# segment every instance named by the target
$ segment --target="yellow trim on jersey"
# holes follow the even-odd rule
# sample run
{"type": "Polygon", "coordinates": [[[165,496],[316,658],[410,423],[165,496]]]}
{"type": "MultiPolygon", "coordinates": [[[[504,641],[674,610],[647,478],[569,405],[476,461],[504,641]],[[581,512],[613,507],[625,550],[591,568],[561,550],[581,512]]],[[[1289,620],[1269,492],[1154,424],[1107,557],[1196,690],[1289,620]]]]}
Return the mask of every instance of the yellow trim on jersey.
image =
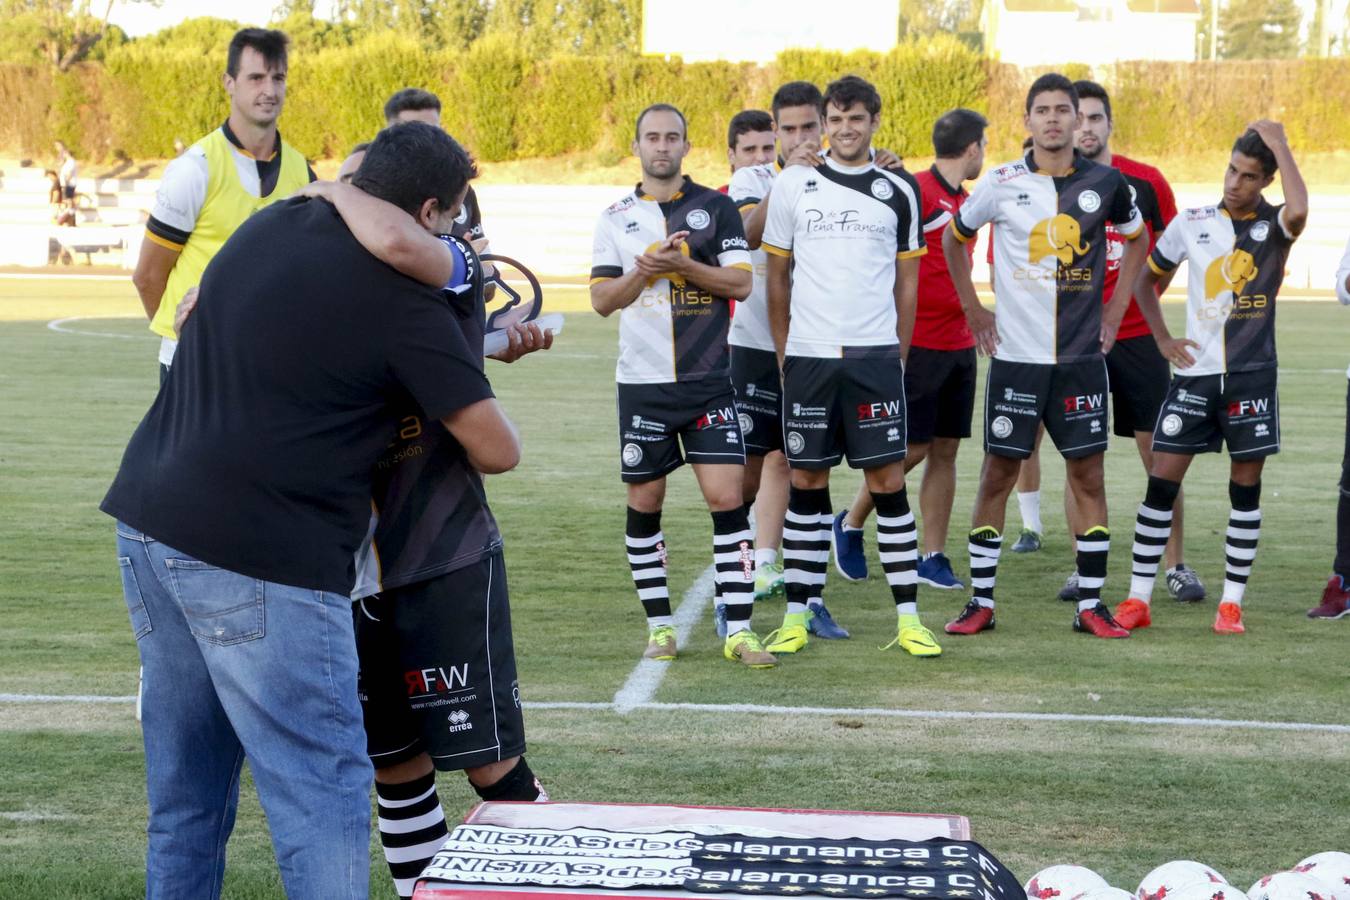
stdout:
{"type": "Polygon", "coordinates": [[[966,237],[956,226],[956,219],[954,216],[949,227],[951,231],[960,243],[965,244],[974,239],[974,236],[966,237]]]}
{"type": "Polygon", "coordinates": [[[1147,263],[1149,267],[1154,273],[1160,277],[1165,277],[1172,270],[1165,270],[1158,266],[1151,255],[1147,258],[1147,263]]]}
{"type": "Polygon", "coordinates": [[[897,259],[901,260],[921,257],[927,254],[928,251],[926,246],[916,249],[897,253],[897,259]]]}
{"type": "Polygon", "coordinates": [[[785,258],[789,258],[793,255],[789,249],[780,248],[761,241],[760,249],[773,255],[785,258]]]}
{"type": "Polygon", "coordinates": [[[183,250],[185,245],[174,242],[156,235],[147,228],[145,234],[145,238],[153,243],[170,250],[180,252],[183,250]]]}
{"type": "Polygon", "coordinates": [[[726,268],[737,269],[745,271],[753,272],[753,268],[751,264],[745,263],[734,263],[726,268]]]}
{"type": "Polygon", "coordinates": [[[613,280],[613,276],[602,276],[598,277],[592,277],[588,284],[592,286],[606,281],[613,280]]]}
{"type": "Polygon", "coordinates": [[[237,150],[219,128],[204,137],[194,145],[202,150],[207,163],[208,181],[206,196],[190,235],[171,271],[158,309],[150,327],[153,332],[171,339],[175,337],[173,326],[176,310],[187,290],[198,285],[207,266],[227,240],[249,216],[273,203],[287,198],[309,182],[309,169],[304,157],[288,144],[282,143],[280,168],[276,184],[268,197],[257,197],[250,193],[241,182],[234,154],[237,150]]]}
{"type": "Polygon", "coordinates": [[[1137,239],[1148,230],[1142,225],[1132,233],[1127,235],[1124,235],[1128,241],[1133,241],[1137,239]]]}
{"type": "Polygon", "coordinates": [[[738,212],[743,214],[747,211],[756,208],[759,204],[759,200],[754,202],[747,202],[742,204],[737,207],[738,212]]]}

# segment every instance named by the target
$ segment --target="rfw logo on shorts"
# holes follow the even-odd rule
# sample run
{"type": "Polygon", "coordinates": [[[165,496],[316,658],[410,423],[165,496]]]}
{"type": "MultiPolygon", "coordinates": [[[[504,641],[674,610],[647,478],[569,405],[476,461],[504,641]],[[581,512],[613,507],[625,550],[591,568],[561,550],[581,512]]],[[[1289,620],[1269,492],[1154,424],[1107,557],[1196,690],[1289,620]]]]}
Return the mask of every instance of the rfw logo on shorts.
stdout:
{"type": "Polygon", "coordinates": [[[864,421],[876,419],[887,419],[894,418],[900,415],[902,410],[902,403],[898,400],[857,404],[857,416],[859,421],[864,421]]]}
{"type": "Polygon", "coordinates": [[[1089,395],[1076,395],[1063,398],[1064,410],[1065,414],[1087,412],[1099,412],[1103,406],[1103,394],[1091,394],[1089,395]]]}
{"type": "Polygon", "coordinates": [[[736,410],[732,407],[724,407],[724,408],[709,410],[697,419],[695,423],[695,429],[702,430],[723,426],[738,421],[736,410]]]}
{"type": "Polygon", "coordinates": [[[469,664],[467,662],[460,666],[424,668],[405,672],[405,681],[409,697],[422,696],[451,691],[468,687],[469,664]]]}
{"type": "Polygon", "coordinates": [[[1230,401],[1226,415],[1231,419],[1259,415],[1266,415],[1269,411],[1269,398],[1264,398],[1252,400],[1246,400],[1230,401]]]}

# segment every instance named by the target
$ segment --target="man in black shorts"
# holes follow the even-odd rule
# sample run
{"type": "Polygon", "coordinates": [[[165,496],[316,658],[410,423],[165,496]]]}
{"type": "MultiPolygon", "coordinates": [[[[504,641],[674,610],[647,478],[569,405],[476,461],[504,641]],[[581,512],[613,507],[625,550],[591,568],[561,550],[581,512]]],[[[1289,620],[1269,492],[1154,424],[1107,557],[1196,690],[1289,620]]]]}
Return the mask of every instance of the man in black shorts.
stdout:
{"type": "Polygon", "coordinates": [[[1021,461],[1030,455],[1042,421],[1064,458],[1083,522],[1077,545],[1080,598],[1073,628],[1106,638],[1128,637],[1129,632],[1115,624],[1099,596],[1106,575],[1109,540],[1102,457],[1108,443],[1105,401],[1108,383],[1103,353],[1110,350],[1130,292],[1120,290],[1104,310],[1101,297],[1107,250],[1106,229],[1110,223],[1128,243],[1121,262],[1121,284],[1131,285],[1146,254],[1146,245],[1135,240],[1145,232],[1127,183],[1117,170],[1087,161],[1073,149],[1074,131],[1080,118],[1076,89],[1066,77],[1052,72],[1035,80],[1027,96],[1025,122],[1034,146],[1022,159],[988,170],[954,218],[943,238],[946,260],[980,351],[992,356],[985,391],[986,449],[969,542],[973,596],[960,615],[946,626],[947,633],[971,635],[994,627],[994,587],[1008,497],[1015,485],[1021,461]],[[998,311],[991,313],[980,304],[971,279],[971,261],[963,245],[972,239],[980,225],[996,222],[994,277],[998,311]]]}
{"type": "Polygon", "coordinates": [[[626,549],[634,583],[648,622],[647,660],[672,660],[678,655],[667,582],[665,542],[660,523],[667,474],[689,460],[712,516],[717,601],[726,606],[725,658],[754,669],[777,665],[750,627],[754,582],[753,540],[743,497],[744,446],[729,373],[728,350],[729,298],[747,296],[753,287],[750,258],[740,215],[727,195],[694,183],[680,171],[689,146],[684,115],[668,104],[654,104],[637,118],[633,148],[642,165],[643,181],[601,215],[595,231],[590,293],[593,308],[604,317],[619,311],[618,403],[621,476],[627,487],[626,549]]]}
{"type": "Polygon", "coordinates": [[[1170,531],[1173,507],[1195,453],[1216,452],[1226,443],[1231,460],[1229,490],[1231,509],[1225,533],[1225,581],[1213,631],[1224,634],[1245,633],[1241,609],[1261,530],[1260,480],[1266,458],[1280,450],[1274,311],[1290,248],[1307,221],[1308,194],[1280,124],[1260,119],[1235,142],[1224,180],[1222,203],[1182,211],[1167,228],[1149,258],[1149,269],[1140,274],[1134,293],[1164,355],[1180,371],[1172,378],[1153,436],[1153,463],[1144,500],[1138,511],[1130,595],[1117,609],[1118,618],[1142,628],[1150,624],[1149,604],[1160,558],[1170,531]],[[1189,261],[1186,339],[1171,338],[1155,294],[1158,280],[1176,269],[1184,259],[1189,261]],[[1264,200],[1262,192],[1279,169],[1285,203],[1277,207],[1264,200]]]}
{"type": "Polygon", "coordinates": [[[768,645],[772,652],[799,652],[809,641],[807,613],[812,601],[822,602],[833,514],[829,496],[830,470],[847,456],[851,468],[862,469],[877,510],[878,545],[898,619],[895,642],[910,655],[935,658],[942,650],[919,618],[916,599],[917,535],[905,488],[906,422],[903,357],[912,335],[919,257],[925,253],[917,185],[910,174],[877,168],[871,157],[871,139],[880,122],[881,97],[871,83],[849,75],[829,85],[822,102],[830,152],[810,165],[789,166],[780,173],[771,191],[761,246],[769,255],[767,290],[769,320],[783,373],[783,422],[785,451],[792,473],[784,541],[787,607],[782,625],[768,645]]]}

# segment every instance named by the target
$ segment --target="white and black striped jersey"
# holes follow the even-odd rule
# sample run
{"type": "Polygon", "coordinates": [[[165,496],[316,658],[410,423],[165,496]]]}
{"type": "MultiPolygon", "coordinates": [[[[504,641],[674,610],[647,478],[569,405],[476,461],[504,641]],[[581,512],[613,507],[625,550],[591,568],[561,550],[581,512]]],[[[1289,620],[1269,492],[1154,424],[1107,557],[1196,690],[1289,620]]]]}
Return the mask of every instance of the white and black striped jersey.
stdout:
{"type": "Polygon", "coordinates": [[[1172,271],[1183,261],[1189,262],[1186,337],[1199,344],[1195,365],[1182,371],[1187,377],[1259,370],[1277,366],[1275,331],[1275,301],[1284,276],[1285,266],[1294,237],[1284,225],[1283,204],[1275,206],[1262,199],[1254,213],[1234,220],[1222,204],[1182,210],[1166,229],[1149,258],[1149,265],[1159,276],[1172,271]]]}
{"type": "MultiPolygon", "coordinates": [[[[621,383],[666,383],[729,376],[727,332],[730,320],[729,301],[681,278],[657,278],[647,284],[636,300],[621,311],[616,380],[621,383]]],[[[644,195],[640,186],[603,212],[595,230],[591,282],[618,277],[635,268],[635,259],[676,231],[689,231],[684,248],[693,259],[708,265],[751,269],[750,257],[741,217],[728,196],[685,178],[683,188],[665,203],[644,195]]]]}
{"type": "Polygon", "coordinates": [[[779,173],[770,197],[762,244],[767,253],[792,257],[791,317],[786,351],[789,356],[840,357],[844,347],[879,346],[898,343],[894,288],[897,259],[922,255],[926,250],[921,225],[918,185],[908,172],[883,170],[870,163],[859,167],[846,167],[827,157],[817,166],[789,166],[779,173]]]}
{"type": "Polygon", "coordinates": [[[997,239],[994,243],[994,286],[999,344],[995,357],[1011,362],[1045,364],[1089,361],[1099,357],[1103,291],[1108,263],[1107,225],[1128,241],[1144,234],[1144,222],[1133,201],[1127,181],[1117,169],[1091,162],[1076,153],[1068,175],[1052,176],[1036,169],[1032,150],[1024,158],[989,170],[981,177],[953,219],[952,230],[963,242],[973,239],[981,226],[995,222],[997,239]]]}

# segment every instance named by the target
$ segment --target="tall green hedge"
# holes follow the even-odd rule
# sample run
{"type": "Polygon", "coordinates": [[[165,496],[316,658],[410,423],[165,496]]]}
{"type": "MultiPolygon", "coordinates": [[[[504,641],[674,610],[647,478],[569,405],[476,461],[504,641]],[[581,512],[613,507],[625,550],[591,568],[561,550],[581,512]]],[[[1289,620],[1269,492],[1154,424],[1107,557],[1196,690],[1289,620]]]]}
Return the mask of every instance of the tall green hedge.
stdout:
{"type": "MultiPolygon", "coordinates": [[[[991,117],[991,153],[1014,154],[1021,141],[1023,92],[1038,73],[990,62],[956,39],[907,40],[886,54],[787,50],[773,64],[685,63],[677,58],[569,56],[535,59],[506,38],[478,40],[467,52],[434,51],[405,35],[389,32],[293,58],[282,134],[311,158],[340,156],[382,127],[381,104],[394,90],[411,85],[434,89],[444,101],[443,123],[485,161],[597,151],[617,157],[628,152],[635,115],[657,100],[674,103],[686,113],[695,145],[721,147],[729,118],[742,108],[768,108],[776,85],[802,78],[822,84],[849,72],[876,83],[885,101],[877,144],[910,156],[927,154],[933,119],[949,108],[966,105],[991,117]]],[[[119,150],[140,158],[170,156],[175,138],[189,142],[219,124],[228,110],[220,80],[224,59],[190,48],[133,41],[66,73],[16,64],[0,65],[0,150],[44,153],[56,137],[67,141],[85,158],[99,159],[119,150]]],[[[1306,60],[1256,63],[1126,63],[1092,72],[1111,89],[1120,143],[1143,155],[1224,150],[1248,120],[1269,114],[1281,118],[1301,151],[1335,150],[1350,146],[1350,118],[1343,113],[1344,84],[1350,83],[1350,60],[1306,60]]],[[[1085,65],[1064,66],[1074,78],[1091,74],[1085,65]]]]}

